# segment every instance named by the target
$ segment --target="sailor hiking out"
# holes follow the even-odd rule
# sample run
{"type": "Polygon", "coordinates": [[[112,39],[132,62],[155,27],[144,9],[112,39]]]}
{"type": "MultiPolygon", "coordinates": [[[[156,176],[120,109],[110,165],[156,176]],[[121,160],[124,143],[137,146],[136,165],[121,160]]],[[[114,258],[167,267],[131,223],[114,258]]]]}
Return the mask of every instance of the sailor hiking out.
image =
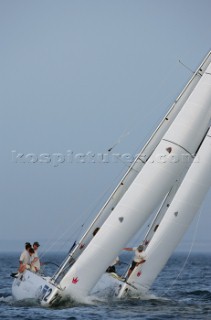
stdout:
{"type": "Polygon", "coordinates": [[[130,268],[129,268],[128,272],[126,276],[126,281],[130,276],[131,274],[134,269],[134,268],[143,263],[146,261],[146,254],[144,252],[144,246],[142,245],[137,246],[139,247],[127,248],[123,248],[123,250],[128,251],[134,251],[135,254],[130,268]]]}

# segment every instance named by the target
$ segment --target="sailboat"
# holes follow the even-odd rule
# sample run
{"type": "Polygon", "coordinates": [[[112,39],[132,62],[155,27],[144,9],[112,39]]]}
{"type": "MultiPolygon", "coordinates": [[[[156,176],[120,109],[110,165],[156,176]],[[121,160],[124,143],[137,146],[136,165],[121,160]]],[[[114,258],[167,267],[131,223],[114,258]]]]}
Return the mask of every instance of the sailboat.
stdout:
{"type": "Polygon", "coordinates": [[[211,52],[209,52],[183,90],[177,98],[159,125],[145,145],[140,151],[132,164],[82,237],[68,254],[65,260],[58,269],[50,278],[27,270],[14,279],[12,287],[12,294],[16,300],[31,298],[39,299],[42,306],[51,306],[65,299],[71,299],[79,301],[93,293],[97,285],[102,281],[102,277],[107,278],[107,285],[115,288],[115,295],[120,298],[129,295],[139,295],[148,291],[179,243],[198,211],[211,184],[211,52]],[[143,241],[146,258],[146,262],[136,267],[128,279],[124,282],[105,273],[107,268],[152,215],[154,215],[151,225],[143,241]],[[96,229],[100,230],[94,236],[96,229]]]}

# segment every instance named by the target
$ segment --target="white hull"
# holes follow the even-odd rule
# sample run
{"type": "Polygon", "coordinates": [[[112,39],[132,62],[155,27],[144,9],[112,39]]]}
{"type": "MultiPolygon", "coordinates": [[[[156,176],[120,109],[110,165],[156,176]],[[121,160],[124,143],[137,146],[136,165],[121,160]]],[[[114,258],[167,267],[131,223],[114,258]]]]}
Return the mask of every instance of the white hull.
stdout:
{"type": "Polygon", "coordinates": [[[93,298],[93,296],[96,298],[109,298],[117,295],[123,283],[117,279],[115,279],[112,275],[108,273],[104,273],[101,277],[100,279],[91,291],[90,294],[93,298]]]}
{"type": "Polygon", "coordinates": [[[55,287],[55,286],[49,283],[50,278],[44,277],[30,271],[26,270],[24,273],[19,275],[19,277],[14,279],[12,287],[12,294],[15,300],[24,300],[28,299],[45,300],[55,287]]]}

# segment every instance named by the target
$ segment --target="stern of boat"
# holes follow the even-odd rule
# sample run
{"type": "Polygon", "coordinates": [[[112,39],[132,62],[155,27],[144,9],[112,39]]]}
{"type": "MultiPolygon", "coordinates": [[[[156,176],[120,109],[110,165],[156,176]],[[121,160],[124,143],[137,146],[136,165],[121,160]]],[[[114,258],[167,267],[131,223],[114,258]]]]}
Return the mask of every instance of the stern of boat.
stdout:
{"type": "MultiPolygon", "coordinates": [[[[25,271],[25,272],[18,275],[18,277],[14,279],[12,287],[12,294],[15,300],[20,300],[33,299],[41,301],[41,304],[49,307],[50,303],[48,303],[49,297],[54,296],[56,296],[58,301],[58,293],[59,289],[52,284],[50,282],[50,277],[44,277],[38,274],[32,272],[28,270],[25,271]]],[[[52,297],[50,300],[53,302],[55,299],[53,301],[52,297]]]]}

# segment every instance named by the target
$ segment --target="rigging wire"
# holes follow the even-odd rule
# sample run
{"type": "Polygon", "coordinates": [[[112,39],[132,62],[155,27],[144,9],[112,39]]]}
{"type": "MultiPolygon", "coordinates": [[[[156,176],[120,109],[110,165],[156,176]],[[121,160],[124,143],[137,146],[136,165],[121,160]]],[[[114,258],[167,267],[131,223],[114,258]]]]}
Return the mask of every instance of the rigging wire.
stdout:
{"type": "Polygon", "coordinates": [[[113,149],[114,148],[119,144],[120,144],[121,140],[123,139],[130,134],[130,131],[126,130],[128,131],[123,132],[119,137],[115,143],[114,141],[114,144],[106,151],[111,152],[113,149]]]}
{"type": "Polygon", "coordinates": [[[183,66],[189,71],[193,74],[195,73],[193,70],[186,65],[180,60],[179,59],[179,63],[183,66]]]}
{"type": "Polygon", "coordinates": [[[196,224],[195,230],[194,231],[192,240],[189,251],[185,260],[179,272],[175,278],[172,282],[169,287],[161,296],[161,297],[167,294],[172,288],[175,284],[178,279],[181,275],[185,268],[188,261],[194,245],[195,243],[197,233],[199,225],[199,223],[202,213],[202,207],[200,210],[196,224]]]}
{"type": "Polygon", "coordinates": [[[61,241],[65,236],[66,234],[71,233],[72,230],[74,230],[74,234],[71,234],[71,239],[64,239],[64,242],[68,242],[68,245],[70,240],[74,241],[79,238],[79,236],[82,231],[84,227],[88,222],[88,221],[93,214],[94,214],[98,207],[105,197],[113,188],[114,183],[122,176],[122,174],[123,168],[119,174],[113,179],[113,181],[106,190],[103,191],[98,198],[97,201],[95,201],[89,206],[91,208],[88,210],[89,214],[86,214],[86,219],[83,220],[82,224],[79,224],[79,218],[81,221],[81,216],[82,215],[78,214],[76,219],[74,219],[74,223],[71,223],[71,226],[67,226],[69,227],[58,237],[56,237],[54,241],[53,241],[49,239],[46,244],[42,251],[42,255],[39,256],[42,257],[50,250],[59,242],[61,243],[60,248],[64,249],[64,245],[61,241]],[[95,204],[93,203],[96,202],[95,204]]]}
{"type": "MultiPolygon", "coordinates": [[[[43,255],[58,243],[58,241],[62,239],[66,234],[72,232],[73,229],[75,231],[71,238],[73,242],[75,240],[73,236],[77,234],[77,239],[79,236],[79,234],[88,220],[93,214],[93,212],[97,207],[102,200],[111,188],[113,188],[113,184],[112,183],[102,194],[98,199],[93,209],[93,205],[89,207],[92,207],[89,211],[92,211],[85,217],[87,217],[80,227],[76,228],[73,228],[73,224],[71,222],[71,227],[67,228],[65,232],[63,232],[61,236],[55,239],[53,242],[50,240],[47,242],[51,242],[51,245],[47,247],[45,251],[43,251],[43,255]]],[[[134,126],[134,122],[137,122],[137,118],[139,121],[139,127],[140,125],[140,120],[138,116],[134,116],[134,120],[130,124],[128,129],[123,131],[123,132],[116,141],[116,142],[106,151],[110,153],[115,147],[121,143],[121,141],[127,137],[134,126]]],[[[169,75],[163,79],[158,88],[158,86],[157,86],[153,93],[155,94],[149,96],[152,100],[156,95],[156,91],[160,91],[160,87],[164,87],[163,86],[168,80],[172,75],[171,74],[175,72],[175,66],[171,71],[169,75]]],[[[122,173],[125,169],[125,167],[130,167],[131,163],[126,162],[119,157],[117,157],[118,161],[124,164],[124,167],[118,175],[114,180],[113,178],[113,183],[117,180],[117,177],[119,178],[122,173]]],[[[146,109],[150,111],[141,118],[141,123],[145,123],[145,118],[149,118],[154,111],[154,108],[148,108],[146,109]]],[[[160,103],[156,105],[156,109],[160,109],[160,106],[163,105],[165,100],[167,100],[167,96],[160,103]]],[[[77,218],[74,222],[74,227],[77,224],[80,216],[79,214],[77,218]]],[[[146,141],[148,134],[143,138],[142,139],[141,144],[143,144],[143,141],[146,141]]],[[[137,148],[137,153],[138,151],[141,148],[137,148]]],[[[148,100],[148,105],[151,104],[148,100]]],[[[139,114],[137,115],[140,115],[140,111],[139,109],[139,114]]],[[[67,239],[66,242],[70,242],[67,239]]],[[[63,244],[60,245],[63,247],[63,244]]]]}
{"type": "MultiPolygon", "coordinates": [[[[162,78],[162,81],[159,82],[159,86],[156,86],[156,91],[155,88],[150,96],[151,102],[149,102],[149,98],[146,105],[145,106],[144,110],[149,112],[145,113],[143,118],[143,114],[140,120],[140,108],[133,117],[133,119],[127,129],[124,130],[117,140],[107,151],[110,152],[115,148],[116,148],[121,141],[130,134],[132,130],[136,127],[137,127],[137,121],[138,123],[138,127],[142,128],[143,124],[146,123],[146,119],[152,118],[151,117],[151,115],[155,113],[155,109],[158,110],[163,110],[163,106],[166,106],[162,114],[159,113],[159,117],[157,117],[157,121],[149,128],[147,133],[143,136],[136,149],[134,155],[133,159],[137,158],[136,157],[136,154],[139,153],[141,147],[149,138],[151,134],[151,131],[155,129],[160,122],[162,118],[169,109],[169,104],[173,103],[172,99],[170,99],[172,96],[168,90],[168,92],[165,96],[160,102],[155,104],[153,103],[153,99],[156,98],[157,93],[161,91],[161,87],[162,89],[166,83],[168,83],[170,78],[172,78],[172,74],[175,74],[176,66],[174,66],[170,71],[167,76],[162,78]],[[153,104],[154,106],[153,108],[148,106],[152,106],[153,104]]],[[[129,168],[131,164],[131,162],[125,161],[120,157],[118,157],[118,161],[124,164],[125,167],[129,168]]],[[[180,63],[186,67],[183,63],[179,60],[179,64],[180,63]]],[[[193,73],[194,73],[190,68],[189,70],[193,73]]],[[[172,95],[175,95],[175,91],[174,94],[172,95]]]]}
{"type": "MultiPolygon", "coordinates": [[[[113,182],[100,196],[93,208],[93,204],[91,205],[90,206],[90,210],[89,208],[90,213],[86,215],[86,218],[81,225],[77,228],[73,228],[73,226],[71,223],[71,227],[68,227],[65,232],[63,232],[61,236],[57,238],[53,241],[49,240],[51,243],[43,253],[43,255],[49,250],[53,248],[58,242],[59,240],[61,241],[67,233],[71,233],[71,238],[73,242],[76,239],[78,239],[79,235],[90,218],[93,214],[93,213],[102,201],[103,199],[109,191],[110,189],[112,192],[114,181],[117,181],[117,177],[121,177],[122,172],[125,172],[125,168],[129,168],[131,164],[131,162],[125,162],[121,157],[117,157],[118,161],[122,163],[124,166],[121,171],[113,181],[113,182]],[[72,234],[72,230],[75,230],[74,234],[72,234]],[[76,235],[77,232],[77,237],[76,235]]],[[[123,132],[116,141],[107,151],[109,153],[127,137],[134,126],[134,122],[137,121],[137,117],[139,120],[139,125],[140,127],[140,123],[144,123],[145,122],[145,118],[149,118],[154,112],[154,108],[148,108],[146,109],[150,111],[142,117],[140,121],[139,117],[135,116],[134,117],[135,120],[132,121],[131,124],[128,129],[123,131],[123,132]]],[[[171,75],[168,75],[160,84],[158,88],[157,86],[155,91],[154,89],[154,94],[150,96],[151,99],[156,96],[156,91],[159,91],[161,86],[163,87],[163,86],[167,81],[171,75]]],[[[156,109],[160,109],[160,106],[165,104],[167,97],[160,102],[160,103],[156,105],[156,109]]],[[[82,215],[78,215],[76,220],[74,222],[74,226],[78,225],[78,221],[81,216],[82,215]]],[[[141,140],[141,144],[143,144],[147,139],[148,134],[143,138],[141,140]]],[[[60,249],[63,248],[64,250],[64,244],[60,242],[60,249]]],[[[67,241],[67,239],[63,241],[69,243],[69,238],[67,241]]],[[[137,147],[137,153],[140,149],[140,147],[137,147]]],[[[172,69],[170,73],[176,72],[172,69]]],[[[148,104],[150,104],[149,102],[148,100],[148,104]]]]}

